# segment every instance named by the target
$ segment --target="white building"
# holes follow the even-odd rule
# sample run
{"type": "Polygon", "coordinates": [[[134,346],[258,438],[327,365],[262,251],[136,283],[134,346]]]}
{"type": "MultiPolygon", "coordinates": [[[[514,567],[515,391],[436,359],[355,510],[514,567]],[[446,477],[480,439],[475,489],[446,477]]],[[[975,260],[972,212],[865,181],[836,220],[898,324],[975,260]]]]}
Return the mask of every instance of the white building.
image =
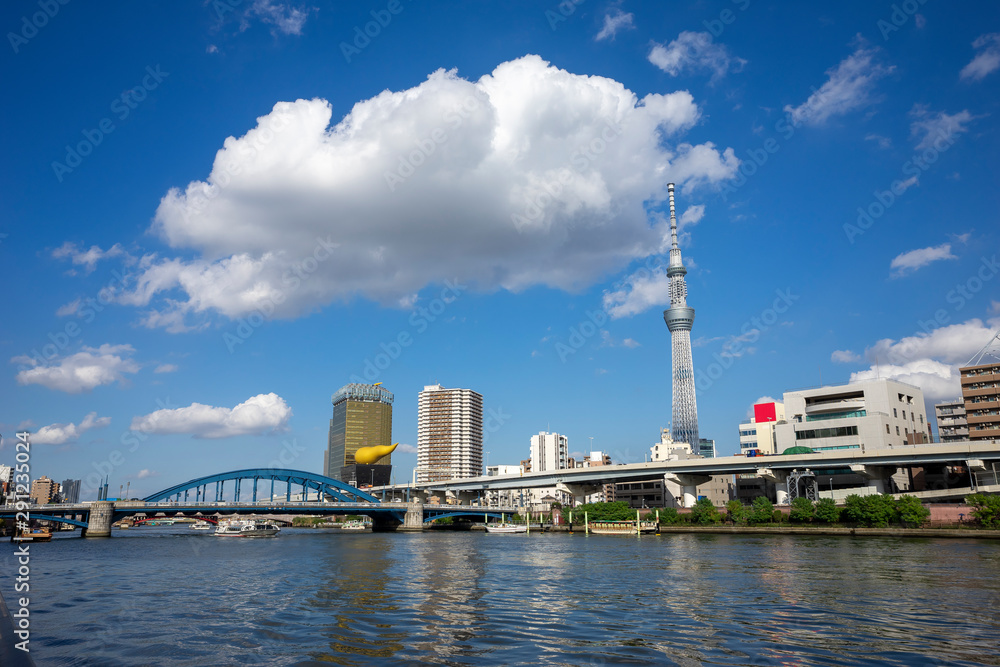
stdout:
{"type": "Polygon", "coordinates": [[[427,386],[419,393],[418,406],[418,427],[417,452],[418,466],[415,472],[418,483],[448,479],[481,476],[483,468],[483,422],[482,395],[470,389],[448,389],[437,384],[427,386]]]}
{"type": "Polygon", "coordinates": [[[777,424],[785,422],[785,404],[771,400],[771,402],[756,403],[753,407],[754,415],[749,422],[739,424],[740,455],[771,455],[779,453],[777,444],[775,431],[777,424]]]}
{"type": "MultiPolygon", "coordinates": [[[[521,504],[522,495],[520,490],[512,489],[504,490],[487,490],[485,493],[486,503],[490,506],[516,506],[521,504]]],[[[523,467],[518,465],[494,465],[486,467],[486,476],[503,476],[522,475],[524,471],[523,467]]]]}
{"type": "Polygon", "coordinates": [[[806,446],[816,451],[858,449],[866,451],[930,442],[932,431],[926,416],[923,394],[918,387],[896,381],[882,379],[801,391],[785,392],[784,399],[786,422],[776,424],[776,451],[781,452],[792,446],[806,446]]]}
{"type": "Polygon", "coordinates": [[[541,432],[531,437],[530,450],[531,471],[535,472],[562,469],[568,468],[568,437],[556,433],[541,432]]]}

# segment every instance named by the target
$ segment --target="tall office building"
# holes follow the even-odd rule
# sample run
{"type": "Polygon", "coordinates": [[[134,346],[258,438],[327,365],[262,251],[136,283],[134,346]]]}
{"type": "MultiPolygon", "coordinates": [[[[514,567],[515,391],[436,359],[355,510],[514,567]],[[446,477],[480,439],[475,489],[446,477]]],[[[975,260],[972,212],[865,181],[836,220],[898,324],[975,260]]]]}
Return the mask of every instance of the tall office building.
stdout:
{"type": "Polygon", "coordinates": [[[57,495],[59,491],[59,486],[57,483],[43,475],[32,482],[29,496],[31,502],[40,505],[48,504],[52,501],[53,497],[57,495]]]}
{"type": "Polygon", "coordinates": [[[539,432],[540,433],[531,437],[530,452],[530,470],[535,472],[568,468],[568,440],[566,436],[555,433],[539,432]]]}
{"type": "Polygon", "coordinates": [[[426,386],[418,395],[418,465],[416,476],[418,482],[428,482],[453,478],[473,477],[482,475],[483,465],[483,422],[482,395],[469,389],[448,389],[437,384],[426,386]]]}
{"type": "Polygon", "coordinates": [[[61,493],[63,503],[75,504],[80,502],[80,492],[81,480],[65,479],[61,485],[61,493]]]}
{"type": "Polygon", "coordinates": [[[968,429],[968,440],[1000,440],[1000,331],[997,331],[990,340],[960,371],[960,379],[968,429]]]}
{"type": "MultiPolygon", "coordinates": [[[[379,385],[352,383],[343,387],[332,396],[333,416],[330,422],[325,474],[329,477],[348,483],[387,483],[383,480],[366,480],[366,475],[356,472],[355,452],[362,447],[391,445],[393,394],[379,385]],[[353,473],[356,479],[345,479],[345,473],[353,473]]],[[[375,465],[384,467],[391,465],[391,454],[379,459],[375,465]]]]}
{"type": "Polygon", "coordinates": [[[663,316],[671,336],[672,347],[672,438],[674,442],[686,442],[695,450],[699,447],[698,421],[690,335],[695,313],[694,309],[687,306],[686,270],[683,265],[678,240],[674,198],[674,183],[669,183],[668,188],[671,236],[671,246],[667,274],[669,281],[670,308],[664,311],[663,316]]]}

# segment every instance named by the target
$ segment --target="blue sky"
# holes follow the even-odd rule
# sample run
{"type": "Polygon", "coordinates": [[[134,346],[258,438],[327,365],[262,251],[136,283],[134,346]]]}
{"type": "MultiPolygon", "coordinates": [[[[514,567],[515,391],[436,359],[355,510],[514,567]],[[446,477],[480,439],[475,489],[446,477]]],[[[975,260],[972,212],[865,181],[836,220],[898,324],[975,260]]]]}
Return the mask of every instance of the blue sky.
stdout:
{"type": "Polygon", "coordinates": [[[407,480],[415,463],[417,393],[427,384],[474,388],[485,396],[488,462],[514,464],[527,456],[530,436],[542,429],[565,433],[574,452],[603,449],[619,462],[640,461],[670,419],[670,340],[663,320],[666,183],[675,181],[689,288],[701,433],[726,454],[738,451],[737,427],[755,400],[784,391],[866,377],[874,372],[919,384],[931,400],[958,395],[957,369],[1000,328],[996,160],[1000,67],[1000,11],[994,3],[838,3],[819,6],[754,2],[385,2],[326,5],[226,1],[94,8],[81,3],[11,2],[3,6],[4,153],[0,253],[10,284],[3,292],[1,460],[10,463],[17,429],[34,432],[33,474],[95,480],[99,470],[141,495],[202,474],[273,463],[320,471],[334,390],[367,374],[394,392],[395,479],[407,480]]]}

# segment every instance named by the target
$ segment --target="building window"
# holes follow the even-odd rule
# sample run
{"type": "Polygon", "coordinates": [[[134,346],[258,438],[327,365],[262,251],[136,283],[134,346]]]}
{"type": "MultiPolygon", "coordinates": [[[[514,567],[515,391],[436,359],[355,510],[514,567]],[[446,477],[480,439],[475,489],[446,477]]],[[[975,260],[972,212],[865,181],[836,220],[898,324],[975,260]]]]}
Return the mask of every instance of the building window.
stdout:
{"type": "Polygon", "coordinates": [[[896,408],[893,408],[893,410],[894,418],[898,418],[898,413],[896,408]]]}
{"type": "Polygon", "coordinates": [[[905,421],[906,418],[906,414],[904,409],[902,412],[902,417],[905,421]]]}
{"type": "Polygon", "coordinates": [[[900,434],[900,430],[898,424],[895,429],[896,431],[896,435],[899,436],[900,434]]]}
{"type": "Polygon", "coordinates": [[[890,431],[890,425],[886,424],[886,430],[887,434],[891,434],[890,431]]]}

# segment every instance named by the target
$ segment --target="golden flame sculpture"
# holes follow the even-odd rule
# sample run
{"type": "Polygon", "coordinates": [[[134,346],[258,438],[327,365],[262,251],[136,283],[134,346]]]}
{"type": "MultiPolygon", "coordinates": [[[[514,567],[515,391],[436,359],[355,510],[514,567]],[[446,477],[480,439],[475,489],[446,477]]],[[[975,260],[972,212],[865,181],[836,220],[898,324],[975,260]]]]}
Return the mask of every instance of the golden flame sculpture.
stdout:
{"type": "Polygon", "coordinates": [[[373,464],[378,460],[394,451],[398,444],[398,442],[390,446],[375,446],[359,448],[355,453],[354,457],[357,464],[373,464]]]}

